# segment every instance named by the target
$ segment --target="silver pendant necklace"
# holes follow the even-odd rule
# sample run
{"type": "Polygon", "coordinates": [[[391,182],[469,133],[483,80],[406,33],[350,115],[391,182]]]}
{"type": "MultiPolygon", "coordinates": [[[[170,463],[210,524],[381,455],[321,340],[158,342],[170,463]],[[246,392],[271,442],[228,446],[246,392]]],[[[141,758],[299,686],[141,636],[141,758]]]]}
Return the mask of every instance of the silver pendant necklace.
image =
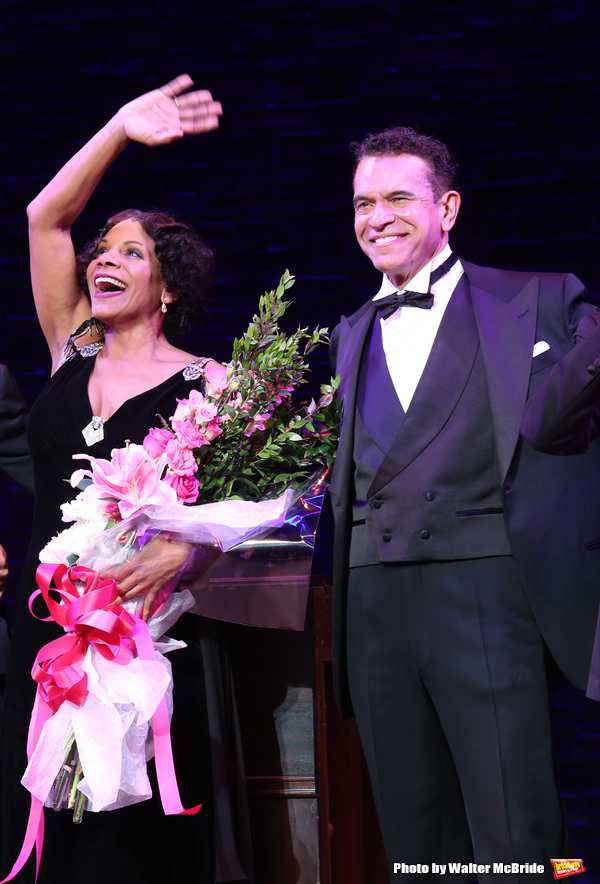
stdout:
{"type": "MultiPolygon", "coordinates": [[[[98,416],[93,416],[91,421],[83,428],[82,433],[88,447],[92,446],[104,438],[104,428],[105,419],[98,416]]],[[[94,356],[101,351],[104,345],[104,341],[99,341],[80,347],[78,351],[82,357],[90,357],[94,356]]]]}
{"type": "Polygon", "coordinates": [[[105,419],[98,416],[93,416],[91,421],[83,428],[82,433],[88,447],[92,446],[104,438],[104,427],[105,419]]]}

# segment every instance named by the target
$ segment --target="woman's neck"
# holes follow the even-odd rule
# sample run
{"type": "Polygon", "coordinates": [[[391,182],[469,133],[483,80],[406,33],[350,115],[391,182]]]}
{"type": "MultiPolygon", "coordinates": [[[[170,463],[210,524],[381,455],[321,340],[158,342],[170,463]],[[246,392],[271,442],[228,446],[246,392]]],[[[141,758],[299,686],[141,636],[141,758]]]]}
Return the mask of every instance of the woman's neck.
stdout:
{"type": "Polygon", "coordinates": [[[108,328],[106,332],[102,358],[118,361],[162,361],[178,349],[170,344],[162,331],[157,332],[153,329],[136,327],[136,328],[124,330],[108,328]]]}

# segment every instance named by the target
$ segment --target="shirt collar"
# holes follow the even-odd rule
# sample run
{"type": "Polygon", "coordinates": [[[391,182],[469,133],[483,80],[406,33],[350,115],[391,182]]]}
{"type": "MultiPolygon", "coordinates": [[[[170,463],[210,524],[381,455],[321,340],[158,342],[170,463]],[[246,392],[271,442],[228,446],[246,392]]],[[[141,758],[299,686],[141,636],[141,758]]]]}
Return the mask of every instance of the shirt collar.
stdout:
{"type": "Polygon", "coordinates": [[[451,247],[448,243],[442,251],[438,254],[413,277],[405,288],[399,290],[384,273],[381,286],[379,291],[372,300],[377,300],[380,298],[397,291],[404,292],[408,287],[411,292],[425,293],[429,291],[430,276],[433,270],[437,269],[443,262],[449,258],[452,253],[451,247]]]}

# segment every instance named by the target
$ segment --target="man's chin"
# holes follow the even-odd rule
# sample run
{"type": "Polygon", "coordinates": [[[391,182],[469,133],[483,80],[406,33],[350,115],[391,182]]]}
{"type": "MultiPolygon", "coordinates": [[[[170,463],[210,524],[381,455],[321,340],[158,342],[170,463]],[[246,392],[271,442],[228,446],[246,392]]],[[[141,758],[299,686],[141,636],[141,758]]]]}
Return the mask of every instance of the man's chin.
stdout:
{"type": "Polygon", "coordinates": [[[373,265],[377,270],[392,278],[397,275],[404,276],[408,270],[407,263],[402,261],[400,257],[396,255],[392,256],[375,255],[370,257],[373,265]]]}

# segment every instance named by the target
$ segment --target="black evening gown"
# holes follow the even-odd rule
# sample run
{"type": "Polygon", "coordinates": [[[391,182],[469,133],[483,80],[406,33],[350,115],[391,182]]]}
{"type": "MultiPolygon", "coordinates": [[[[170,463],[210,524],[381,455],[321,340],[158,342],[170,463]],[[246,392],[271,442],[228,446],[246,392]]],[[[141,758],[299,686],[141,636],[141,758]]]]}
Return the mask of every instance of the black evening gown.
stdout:
{"type": "MultiPolygon", "coordinates": [[[[86,812],[80,825],[73,824],[71,812],[45,809],[46,832],[38,884],[72,884],[84,880],[88,884],[105,884],[106,880],[126,881],[130,884],[163,884],[169,882],[202,884],[215,881],[215,829],[209,717],[204,672],[203,642],[212,646],[213,663],[219,658],[218,625],[186,613],[169,633],[188,642],[187,648],[170,653],[174,679],[173,752],[183,806],[204,805],[196,816],[164,816],[154,780],[151,800],[119,810],[96,813],[86,812]]],[[[50,538],[68,526],[61,521],[60,504],[75,497],[75,492],[67,481],[74,470],[86,466],[86,461],[73,461],[73,454],[85,452],[107,460],[113,448],[123,447],[126,440],[141,444],[150,427],[161,425],[157,414],[167,419],[174,413],[178,398],[187,398],[191,389],[201,389],[201,380],[186,381],[181,371],[158,386],[126,401],[104,425],[104,438],[88,449],[81,432],[93,417],[87,390],[95,357],[83,358],[76,353],[54,374],[35,403],[29,419],[29,441],[35,469],[36,497],[33,531],[15,621],[7,678],[1,750],[0,881],[9,871],[22,844],[29,806],[29,794],[19,782],[26,766],[27,731],[36,687],[30,675],[35,656],[41,646],[64,633],[55,623],[36,620],[28,611],[28,597],[36,589],[35,578],[39,552],[50,538]]],[[[16,880],[33,884],[35,863],[31,859],[16,880]]],[[[245,874],[217,875],[219,881],[246,880],[245,874]]],[[[153,778],[153,762],[148,765],[153,778]]]]}

